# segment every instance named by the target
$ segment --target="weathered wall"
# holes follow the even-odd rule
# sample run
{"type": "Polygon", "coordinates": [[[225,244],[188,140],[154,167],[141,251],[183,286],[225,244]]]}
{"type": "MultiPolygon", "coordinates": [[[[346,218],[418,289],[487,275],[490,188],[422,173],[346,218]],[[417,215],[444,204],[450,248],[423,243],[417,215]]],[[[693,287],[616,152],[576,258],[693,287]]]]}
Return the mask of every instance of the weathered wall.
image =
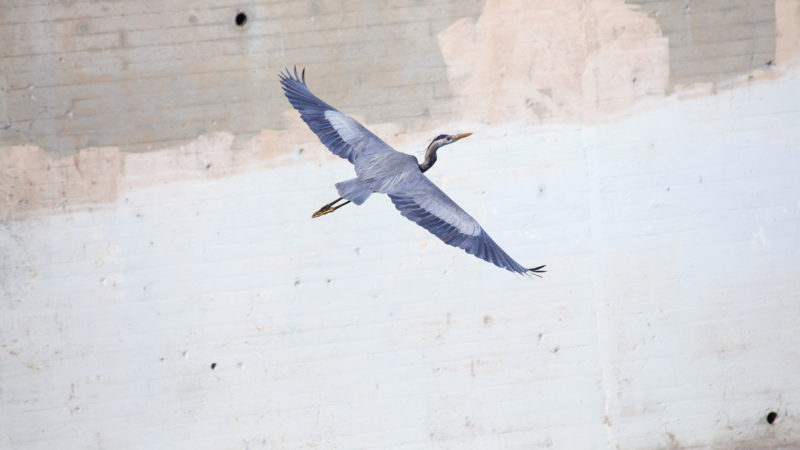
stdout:
{"type": "Polygon", "coordinates": [[[800,446],[800,285],[795,272],[800,260],[800,70],[800,1],[734,1],[395,1],[379,8],[367,1],[216,2],[34,2],[9,0],[0,7],[0,423],[0,448],[794,448],[800,446]],[[310,88],[330,103],[359,118],[396,148],[418,155],[438,132],[473,131],[474,136],[444,150],[430,176],[485,227],[514,257],[526,264],[549,264],[545,279],[518,278],[444,245],[398,215],[382,195],[312,222],[308,215],[335,195],[332,183],[352,176],[352,169],[321,146],[283,99],[275,73],[294,64],[306,67],[310,88]],[[243,29],[233,23],[238,11],[249,16],[243,29]]]}

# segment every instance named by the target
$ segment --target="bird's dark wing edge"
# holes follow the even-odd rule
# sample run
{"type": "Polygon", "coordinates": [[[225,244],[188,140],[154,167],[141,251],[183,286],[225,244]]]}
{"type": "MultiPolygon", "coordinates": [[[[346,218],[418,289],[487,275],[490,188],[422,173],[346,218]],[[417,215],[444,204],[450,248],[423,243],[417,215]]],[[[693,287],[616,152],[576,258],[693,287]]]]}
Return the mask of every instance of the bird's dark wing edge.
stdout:
{"type": "MultiPolygon", "coordinates": [[[[305,82],[305,68],[299,75],[296,66],[293,72],[288,69],[278,75],[286,97],[295,109],[300,113],[301,117],[326,147],[336,155],[346,159],[352,163],[360,156],[360,151],[368,147],[362,144],[359,149],[353,144],[370,141],[388,146],[376,136],[356,121],[337,110],[314,95],[308,88],[305,82]],[[333,116],[325,114],[333,111],[333,116]]],[[[380,146],[368,146],[372,152],[380,146]]]]}
{"type": "Polygon", "coordinates": [[[464,250],[468,253],[509,271],[525,275],[533,275],[539,277],[545,272],[544,265],[533,268],[526,268],[515,261],[498,245],[491,238],[475,220],[470,216],[432,182],[422,175],[422,187],[406,192],[389,194],[390,199],[403,216],[416,223],[427,230],[447,244],[464,250]],[[453,222],[459,220],[467,220],[476,225],[480,231],[474,235],[465,233],[459,230],[458,225],[447,221],[453,222]],[[449,209],[449,219],[444,218],[437,214],[437,204],[449,209]]]}

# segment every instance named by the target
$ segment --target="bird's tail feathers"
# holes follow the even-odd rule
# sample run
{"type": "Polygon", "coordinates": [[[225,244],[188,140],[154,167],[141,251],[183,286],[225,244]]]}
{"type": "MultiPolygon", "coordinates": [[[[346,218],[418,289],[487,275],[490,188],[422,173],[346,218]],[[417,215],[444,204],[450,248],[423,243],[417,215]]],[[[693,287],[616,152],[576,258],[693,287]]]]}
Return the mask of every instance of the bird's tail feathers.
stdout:
{"type": "Polygon", "coordinates": [[[335,186],[340,196],[345,199],[348,200],[357,205],[363,204],[372,193],[372,190],[367,183],[358,178],[352,179],[337,183],[335,186]]]}

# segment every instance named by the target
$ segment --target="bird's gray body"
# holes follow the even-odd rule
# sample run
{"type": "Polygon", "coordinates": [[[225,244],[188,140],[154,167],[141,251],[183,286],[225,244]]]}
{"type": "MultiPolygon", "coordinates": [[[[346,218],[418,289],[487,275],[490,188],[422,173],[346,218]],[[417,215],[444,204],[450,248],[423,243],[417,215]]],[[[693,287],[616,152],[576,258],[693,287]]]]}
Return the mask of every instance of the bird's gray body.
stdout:
{"type": "MultiPolygon", "coordinates": [[[[373,193],[387,194],[403,216],[425,228],[446,243],[463,249],[467,252],[510,271],[523,274],[535,274],[542,272],[541,268],[527,269],[516,262],[501,249],[486,233],[478,223],[426,177],[415,157],[395,150],[356,121],[327,104],[312,94],[307,88],[304,78],[288,71],[280,76],[286,96],[304,120],[326,146],[335,154],[350,161],[354,166],[357,177],[335,184],[341,197],[358,205],[362,204],[373,193]]],[[[435,149],[430,164],[435,160],[435,149]]]]}

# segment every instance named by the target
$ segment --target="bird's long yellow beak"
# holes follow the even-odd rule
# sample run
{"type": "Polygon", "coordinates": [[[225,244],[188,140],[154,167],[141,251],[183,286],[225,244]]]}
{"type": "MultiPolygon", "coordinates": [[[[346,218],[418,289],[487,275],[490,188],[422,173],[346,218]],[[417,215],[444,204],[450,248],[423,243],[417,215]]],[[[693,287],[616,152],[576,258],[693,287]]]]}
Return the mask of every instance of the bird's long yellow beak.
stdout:
{"type": "Polygon", "coordinates": [[[458,136],[454,137],[453,142],[454,142],[472,135],[472,133],[463,133],[465,134],[456,135],[458,136]]]}

